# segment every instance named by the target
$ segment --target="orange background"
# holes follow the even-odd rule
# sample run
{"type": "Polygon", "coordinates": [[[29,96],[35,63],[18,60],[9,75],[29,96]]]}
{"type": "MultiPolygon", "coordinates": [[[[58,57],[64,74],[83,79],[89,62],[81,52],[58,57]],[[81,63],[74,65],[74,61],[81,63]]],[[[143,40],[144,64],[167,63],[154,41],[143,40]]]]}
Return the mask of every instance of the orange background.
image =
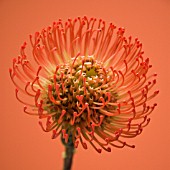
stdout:
{"type": "Polygon", "coordinates": [[[12,64],[12,58],[17,56],[19,53],[20,46],[25,40],[28,41],[28,35],[40,30],[60,18],[66,19],[78,16],[82,16],[86,15],[92,17],[101,18],[107,22],[111,22],[120,27],[122,26],[126,28],[126,36],[138,37],[143,44],[145,53],[145,57],[149,57],[153,66],[152,71],[158,73],[158,82],[155,90],[159,89],[160,93],[154,101],[158,103],[158,106],[151,116],[151,122],[141,135],[134,139],[129,143],[137,145],[135,149],[128,148],[120,149],[113,148],[111,153],[106,153],[103,151],[101,155],[97,153],[90,146],[88,150],[83,150],[80,145],[74,159],[73,170],[122,170],[126,169],[135,170],[170,170],[170,91],[168,85],[170,86],[170,2],[169,0],[96,0],[89,1],[84,0],[31,0],[0,0],[0,79],[1,99],[0,106],[1,110],[0,117],[0,170],[62,170],[62,159],[61,154],[64,149],[59,138],[55,140],[51,140],[51,133],[44,133],[39,126],[36,118],[24,114],[22,109],[23,107],[15,98],[14,87],[9,77],[8,69],[12,64]]]}

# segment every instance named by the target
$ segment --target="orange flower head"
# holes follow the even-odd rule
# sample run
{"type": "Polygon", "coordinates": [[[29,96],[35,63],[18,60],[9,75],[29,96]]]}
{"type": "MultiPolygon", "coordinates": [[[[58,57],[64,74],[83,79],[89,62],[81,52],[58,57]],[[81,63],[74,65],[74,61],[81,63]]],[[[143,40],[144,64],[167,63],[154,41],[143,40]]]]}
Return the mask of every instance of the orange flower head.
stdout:
{"type": "Polygon", "coordinates": [[[150,120],[148,117],[155,107],[156,103],[149,107],[150,100],[156,96],[159,91],[151,92],[156,82],[156,74],[147,74],[150,68],[149,59],[143,57],[142,45],[137,38],[134,40],[130,37],[126,38],[124,35],[125,29],[121,28],[116,29],[116,26],[111,23],[108,26],[102,19],[98,20],[94,18],[78,17],[78,18],[64,22],[60,19],[52,25],[40,32],[36,32],[34,36],[30,35],[30,39],[33,57],[38,66],[36,66],[29,61],[25,52],[26,42],[21,48],[20,57],[13,59],[13,67],[10,71],[10,77],[16,87],[16,97],[20,102],[24,104],[24,112],[30,115],[36,115],[40,118],[39,124],[45,132],[52,131],[52,139],[56,138],[58,135],[62,135],[63,140],[67,143],[70,135],[76,149],[79,143],[86,149],[89,142],[95,150],[100,153],[103,149],[110,152],[112,146],[120,148],[126,146],[134,148],[134,145],[127,144],[124,140],[126,138],[133,138],[140,134],[145,126],[147,126],[150,120]],[[18,95],[21,94],[25,95],[33,99],[31,104],[18,95]]]}

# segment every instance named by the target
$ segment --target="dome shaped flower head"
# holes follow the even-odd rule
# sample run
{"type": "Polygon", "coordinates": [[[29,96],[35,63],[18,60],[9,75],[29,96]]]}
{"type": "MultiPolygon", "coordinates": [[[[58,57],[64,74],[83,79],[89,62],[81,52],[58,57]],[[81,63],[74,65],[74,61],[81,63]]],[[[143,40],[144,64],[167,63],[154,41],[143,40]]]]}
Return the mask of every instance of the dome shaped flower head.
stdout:
{"type": "Polygon", "coordinates": [[[40,119],[39,123],[43,131],[48,132],[52,132],[53,139],[60,135],[67,144],[70,136],[76,149],[80,143],[86,150],[89,144],[99,153],[103,150],[110,152],[112,147],[123,148],[124,146],[135,147],[126,142],[125,138],[132,138],[140,135],[144,127],[147,126],[150,120],[149,116],[154,109],[156,105],[155,103],[151,104],[150,100],[156,96],[159,91],[153,91],[153,88],[156,83],[156,74],[149,73],[151,66],[148,58],[143,57],[142,45],[139,40],[124,36],[125,28],[117,28],[112,23],[107,24],[101,19],[82,17],[78,17],[64,22],[60,19],[51,26],[30,36],[30,43],[32,47],[32,55],[37,65],[29,61],[30,56],[27,56],[25,51],[26,43],[21,46],[20,55],[13,59],[13,67],[10,71],[10,77],[16,87],[16,97],[20,102],[24,104],[24,112],[30,115],[36,115],[40,119]],[[30,97],[32,100],[24,100],[25,96],[30,97]]]}

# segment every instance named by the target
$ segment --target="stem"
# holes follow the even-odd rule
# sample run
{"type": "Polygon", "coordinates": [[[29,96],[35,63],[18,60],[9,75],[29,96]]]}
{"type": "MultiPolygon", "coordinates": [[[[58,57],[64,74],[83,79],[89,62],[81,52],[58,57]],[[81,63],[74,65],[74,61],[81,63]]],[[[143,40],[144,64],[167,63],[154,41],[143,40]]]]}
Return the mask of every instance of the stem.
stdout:
{"type": "Polygon", "coordinates": [[[68,139],[68,140],[67,144],[61,135],[61,138],[62,142],[65,147],[64,160],[64,165],[63,170],[71,170],[71,168],[73,160],[74,151],[75,149],[74,150],[74,145],[72,141],[72,135],[70,135],[68,139]]]}
{"type": "Polygon", "coordinates": [[[73,159],[74,151],[74,147],[66,146],[65,147],[65,155],[64,162],[64,166],[63,170],[71,170],[72,163],[73,159]]]}

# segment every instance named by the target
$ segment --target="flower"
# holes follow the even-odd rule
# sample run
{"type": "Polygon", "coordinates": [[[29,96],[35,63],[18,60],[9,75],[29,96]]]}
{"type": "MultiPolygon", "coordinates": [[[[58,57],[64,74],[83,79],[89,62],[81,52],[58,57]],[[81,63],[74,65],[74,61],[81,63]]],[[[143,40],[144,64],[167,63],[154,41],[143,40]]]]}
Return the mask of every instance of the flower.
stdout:
{"type": "Polygon", "coordinates": [[[102,19],[98,20],[94,18],[78,17],[78,18],[64,22],[60,19],[52,25],[40,32],[36,32],[34,36],[30,35],[30,39],[33,57],[37,65],[31,63],[27,58],[25,51],[26,43],[21,46],[20,57],[13,59],[13,69],[10,69],[10,77],[16,87],[16,97],[20,102],[24,104],[24,112],[30,115],[36,115],[40,118],[39,124],[45,132],[52,131],[52,139],[56,138],[60,134],[67,143],[70,135],[76,148],[80,142],[86,150],[89,142],[95,150],[100,153],[103,149],[110,152],[112,146],[119,148],[126,146],[134,148],[134,145],[127,144],[124,140],[126,138],[131,138],[135,137],[141,133],[143,128],[148,125],[150,119],[148,117],[157,104],[150,105],[150,100],[156,96],[159,91],[152,92],[153,87],[156,83],[156,74],[147,74],[151,66],[149,63],[149,58],[144,59],[143,55],[142,46],[138,39],[133,40],[131,36],[127,38],[124,36],[125,28],[120,28],[116,29],[116,26],[111,23],[108,27],[102,19]],[[27,103],[27,101],[18,96],[20,92],[24,95],[33,99],[31,103],[27,103]]]}

